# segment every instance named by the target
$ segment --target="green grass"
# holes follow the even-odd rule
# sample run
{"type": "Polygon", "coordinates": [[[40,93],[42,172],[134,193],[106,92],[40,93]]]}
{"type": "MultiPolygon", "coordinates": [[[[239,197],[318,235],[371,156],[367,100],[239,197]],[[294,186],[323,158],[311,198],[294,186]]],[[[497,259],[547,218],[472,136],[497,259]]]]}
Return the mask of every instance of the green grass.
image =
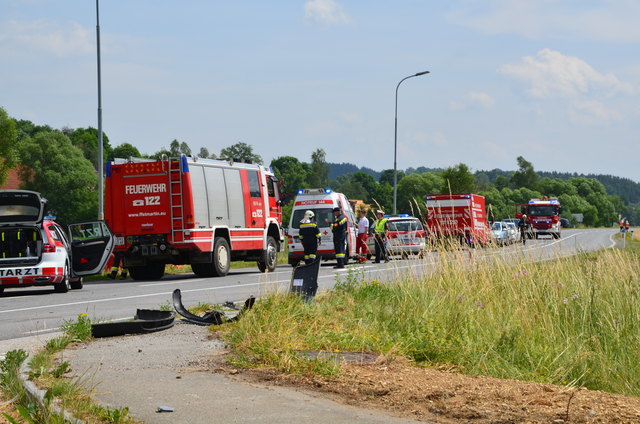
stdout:
{"type": "Polygon", "coordinates": [[[504,261],[477,263],[475,267],[463,266],[465,255],[444,264],[431,276],[422,280],[404,280],[392,285],[362,280],[362,276],[352,273],[331,292],[318,297],[315,302],[305,303],[294,297],[272,295],[257,303],[253,310],[239,321],[225,328],[224,335],[235,351],[234,363],[241,366],[264,366],[301,374],[332,374],[340,372],[338,366],[330,361],[308,363],[298,352],[308,350],[337,351],[364,351],[409,358],[417,364],[425,366],[449,364],[468,374],[579,386],[630,395],[640,395],[640,295],[640,255],[632,251],[608,250],[540,263],[508,263],[504,261]]]}
{"type": "Polygon", "coordinates": [[[11,422],[46,424],[53,424],[66,422],[62,417],[52,412],[51,406],[54,402],[74,414],[74,416],[88,423],[136,423],[137,421],[128,416],[128,408],[110,408],[95,404],[85,392],[85,386],[80,381],[69,379],[67,374],[71,371],[70,363],[61,359],[60,352],[71,344],[91,339],[91,322],[86,314],[79,314],[76,321],[65,321],[61,328],[63,332],[62,336],[49,340],[43,349],[36,353],[28,363],[31,370],[29,378],[35,381],[37,386],[41,389],[46,390],[44,409],[29,400],[18,379],[18,369],[28,356],[23,350],[9,351],[4,361],[0,361],[0,388],[7,394],[11,396],[19,395],[16,408],[20,416],[19,422],[7,416],[3,417],[11,422]]]}

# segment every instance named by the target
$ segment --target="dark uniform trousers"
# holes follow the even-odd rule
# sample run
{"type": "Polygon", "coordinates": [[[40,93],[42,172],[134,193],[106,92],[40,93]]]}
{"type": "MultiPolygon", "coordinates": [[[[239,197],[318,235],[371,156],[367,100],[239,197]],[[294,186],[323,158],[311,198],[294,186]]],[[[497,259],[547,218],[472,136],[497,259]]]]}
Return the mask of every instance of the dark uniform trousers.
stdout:
{"type": "Polygon", "coordinates": [[[337,268],[344,268],[345,264],[345,259],[347,223],[347,218],[342,214],[335,218],[332,227],[334,248],[337,261],[337,268]]]}
{"type": "Polygon", "coordinates": [[[304,250],[304,256],[305,264],[310,264],[316,259],[318,246],[320,239],[320,233],[316,223],[313,222],[309,223],[304,223],[300,225],[299,237],[301,240],[304,250]]]}

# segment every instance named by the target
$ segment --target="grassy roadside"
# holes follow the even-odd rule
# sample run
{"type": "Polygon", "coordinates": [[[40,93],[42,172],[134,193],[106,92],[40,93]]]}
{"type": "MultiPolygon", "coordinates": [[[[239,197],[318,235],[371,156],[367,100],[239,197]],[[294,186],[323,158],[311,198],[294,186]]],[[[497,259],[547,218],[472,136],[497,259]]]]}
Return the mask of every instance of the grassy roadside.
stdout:
{"type": "Polygon", "coordinates": [[[115,423],[134,424],[139,422],[128,416],[128,408],[113,409],[94,404],[80,381],[66,377],[70,370],[70,363],[63,360],[61,353],[69,345],[91,339],[91,323],[86,314],[80,314],[76,321],[67,321],[62,327],[63,335],[50,340],[43,349],[35,354],[29,362],[30,373],[29,378],[41,389],[46,390],[43,408],[29,398],[18,378],[19,368],[27,358],[25,350],[16,350],[8,352],[5,359],[0,362],[0,388],[5,396],[18,397],[9,413],[0,413],[0,418],[12,423],[53,424],[66,422],[62,416],[54,411],[54,405],[72,413],[75,417],[89,424],[106,423],[115,423]]]}
{"type": "Polygon", "coordinates": [[[627,395],[640,395],[640,371],[636,365],[640,360],[640,256],[637,251],[610,249],[541,263],[508,263],[503,260],[493,263],[480,263],[471,271],[460,263],[465,259],[443,263],[433,275],[422,280],[406,280],[393,284],[364,281],[360,275],[351,273],[337,285],[336,290],[319,296],[315,302],[305,303],[294,297],[272,295],[257,303],[252,313],[222,331],[236,353],[233,360],[236,365],[250,367],[269,367],[296,374],[336,374],[341,371],[335,361],[324,359],[306,360],[301,352],[322,351],[337,354],[343,352],[373,352],[384,355],[406,357],[419,366],[449,365],[466,374],[579,386],[627,395]]]}

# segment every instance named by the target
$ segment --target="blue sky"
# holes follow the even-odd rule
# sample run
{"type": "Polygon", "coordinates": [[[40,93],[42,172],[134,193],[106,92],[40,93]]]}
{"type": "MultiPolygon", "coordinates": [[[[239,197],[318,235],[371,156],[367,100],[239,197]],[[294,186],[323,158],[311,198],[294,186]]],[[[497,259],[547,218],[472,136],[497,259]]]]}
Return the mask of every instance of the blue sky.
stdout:
{"type": "MultiPolygon", "coordinates": [[[[379,170],[393,168],[395,87],[402,78],[427,69],[431,74],[403,81],[398,96],[398,167],[448,167],[461,162],[475,169],[516,169],[516,157],[522,155],[539,170],[613,174],[639,181],[640,119],[640,0],[528,0],[395,0],[220,1],[214,0],[101,0],[100,7],[102,62],[103,126],[113,146],[127,142],[150,154],[167,146],[174,138],[188,143],[194,152],[205,146],[211,153],[238,142],[249,143],[267,164],[275,157],[290,155],[307,162],[315,149],[324,148],[329,162],[349,162],[379,170]]],[[[0,5],[0,104],[13,117],[59,128],[97,126],[95,0],[1,0],[0,5]]]]}

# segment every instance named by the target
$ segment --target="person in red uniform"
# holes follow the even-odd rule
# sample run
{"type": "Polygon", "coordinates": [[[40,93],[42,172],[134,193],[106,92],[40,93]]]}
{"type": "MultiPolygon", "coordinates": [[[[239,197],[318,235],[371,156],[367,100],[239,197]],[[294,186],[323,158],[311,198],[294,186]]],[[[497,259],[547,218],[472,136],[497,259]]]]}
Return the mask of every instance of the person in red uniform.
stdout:
{"type": "Polygon", "coordinates": [[[366,210],[361,208],[360,213],[360,218],[358,222],[358,231],[356,243],[356,252],[358,256],[360,262],[366,262],[368,253],[367,241],[369,230],[369,221],[366,215],[366,210]]]}

